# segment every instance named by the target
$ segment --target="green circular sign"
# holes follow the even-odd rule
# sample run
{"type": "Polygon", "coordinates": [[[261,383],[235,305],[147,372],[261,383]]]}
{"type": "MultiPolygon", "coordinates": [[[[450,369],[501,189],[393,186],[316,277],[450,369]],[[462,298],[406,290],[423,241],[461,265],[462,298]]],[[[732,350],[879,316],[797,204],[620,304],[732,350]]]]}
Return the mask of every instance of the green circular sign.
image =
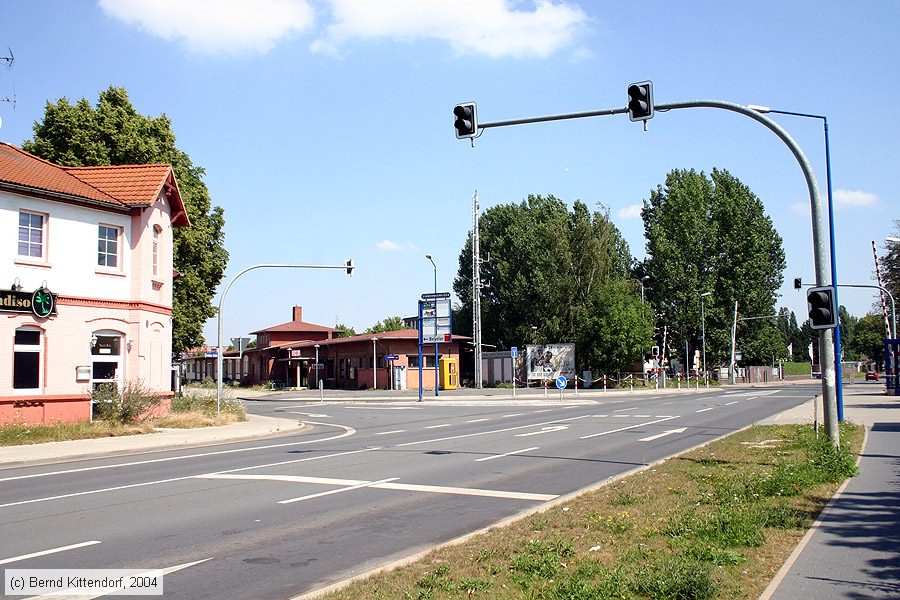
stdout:
{"type": "Polygon", "coordinates": [[[42,288],[35,291],[32,295],[32,299],[31,303],[33,312],[37,317],[44,318],[50,316],[54,309],[54,299],[52,293],[48,290],[42,288]]]}

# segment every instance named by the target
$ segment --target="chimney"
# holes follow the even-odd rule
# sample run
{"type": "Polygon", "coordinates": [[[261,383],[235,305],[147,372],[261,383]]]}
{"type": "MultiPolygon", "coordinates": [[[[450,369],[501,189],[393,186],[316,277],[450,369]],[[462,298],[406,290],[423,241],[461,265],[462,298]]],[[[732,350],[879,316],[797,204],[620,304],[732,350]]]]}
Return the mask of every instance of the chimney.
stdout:
{"type": "Polygon", "coordinates": [[[294,306],[293,309],[293,321],[297,322],[302,321],[302,306],[294,306]]]}

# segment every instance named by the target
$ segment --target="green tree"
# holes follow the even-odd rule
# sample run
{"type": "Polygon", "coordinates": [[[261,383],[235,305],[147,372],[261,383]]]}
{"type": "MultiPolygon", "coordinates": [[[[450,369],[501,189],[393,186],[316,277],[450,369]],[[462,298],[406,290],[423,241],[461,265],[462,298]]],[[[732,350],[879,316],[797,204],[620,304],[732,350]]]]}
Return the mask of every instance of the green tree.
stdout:
{"type": "MultiPolygon", "coordinates": [[[[750,189],[725,170],[714,169],[709,177],[693,170],[673,170],[667,176],[665,185],[652,192],[642,211],[648,257],[642,265],[643,272],[650,276],[647,289],[659,322],[667,327],[671,346],[676,348],[687,340],[693,348],[698,346],[701,326],[700,293],[713,292],[705,301],[708,362],[725,361],[730,351],[730,335],[735,301],[739,302],[739,317],[774,315],[776,294],[782,282],[786,262],[781,239],[759,200],[750,189]]],[[[743,351],[745,363],[769,363],[773,357],[782,355],[782,339],[772,318],[741,322],[738,331],[738,347],[743,351]]]]}
{"type": "Polygon", "coordinates": [[[883,315],[874,313],[870,313],[861,318],[857,324],[853,341],[853,350],[857,352],[860,357],[865,357],[876,362],[879,369],[882,367],[884,358],[884,346],[885,328],[883,315]]]}
{"type": "Polygon", "coordinates": [[[334,328],[338,330],[337,336],[338,338],[351,337],[357,335],[357,334],[354,328],[347,326],[343,324],[337,324],[334,328]]]}
{"type": "Polygon", "coordinates": [[[403,320],[400,316],[391,316],[393,317],[388,317],[372,326],[365,331],[366,334],[389,332],[390,331],[397,331],[405,328],[403,320]]]}
{"type": "MultiPolygon", "coordinates": [[[[889,241],[887,244],[887,252],[881,261],[883,269],[882,276],[883,286],[890,291],[896,301],[900,304],[900,242],[893,242],[889,241]]],[[[900,220],[895,220],[892,236],[896,238],[900,238],[900,220]]]]}
{"type": "Polygon", "coordinates": [[[839,306],[839,314],[841,345],[844,360],[850,361],[859,359],[859,354],[856,350],[853,342],[859,318],[851,315],[844,305],[839,306]]]}
{"type": "Polygon", "coordinates": [[[157,117],[141,116],[132,105],[125,89],[112,86],[100,93],[98,104],[94,107],[84,98],[72,105],[65,97],[55,103],[47,102],[43,120],[34,124],[34,139],[22,142],[25,150],[52,162],[69,166],[88,166],[165,163],[172,165],[192,227],[174,229],[174,266],[179,275],[173,283],[173,353],[204,344],[202,329],[204,322],[216,314],[211,300],[227,266],[228,254],[224,247],[224,213],[220,207],[212,207],[208,190],[202,179],[205,170],[194,165],[187,154],[176,147],[170,120],[164,114],[157,117]]]}
{"type": "MultiPolygon", "coordinates": [[[[632,260],[627,246],[605,210],[591,212],[583,202],[576,201],[570,211],[565,203],[555,197],[530,195],[524,202],[494,206],[486,211],[480,220],[481,257],[491,257],[482,267],[482,331],[484,340],[501,348],[531,343],[574,342],[579,364],[598,371],[629,368],[642,347],[649,347],[652,334],[652,311],[641,312],[639,289],[635,282],[627,281],[632,260]]],[[[472,241],[470,235],[460,253],[459,268],[453,287],[461,303],[455,314],[459,321],[457,331],[471,332],[472,312],[472,241]]]]}

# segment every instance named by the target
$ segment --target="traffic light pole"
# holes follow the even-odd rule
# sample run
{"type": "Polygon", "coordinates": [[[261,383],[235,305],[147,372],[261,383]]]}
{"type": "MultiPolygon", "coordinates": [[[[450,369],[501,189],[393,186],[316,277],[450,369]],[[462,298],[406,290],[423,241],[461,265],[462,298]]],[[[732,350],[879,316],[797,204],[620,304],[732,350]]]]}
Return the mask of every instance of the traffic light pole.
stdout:
{"type": "MultiPolygon", "coordinates": [[[[825,227],[818,186],[810,164],[804,152],[788,133],[775,121],[751,108],[735,103],[712,100],[695,100],[686,102],[654,104],[655,112],[693,108],[716,108],[738,113],[759,122],[775,133],[790,150],[799,164],[807,183],[811,208],[814,261],[817,286],[827,285],[829,278],[824,232],[828,231],[825,227]]],[[[831,328],[820,331],[819,343],[822,368],[822,390],[826,433],[835,445],[839,445],[839,431],[838,427],[834,332],[831,328]]],[[[590,117],[623,114],[629,113],[629,108],[599,110],[493,122],[477,123],[476,129],[480,129],[590,117]]]]}

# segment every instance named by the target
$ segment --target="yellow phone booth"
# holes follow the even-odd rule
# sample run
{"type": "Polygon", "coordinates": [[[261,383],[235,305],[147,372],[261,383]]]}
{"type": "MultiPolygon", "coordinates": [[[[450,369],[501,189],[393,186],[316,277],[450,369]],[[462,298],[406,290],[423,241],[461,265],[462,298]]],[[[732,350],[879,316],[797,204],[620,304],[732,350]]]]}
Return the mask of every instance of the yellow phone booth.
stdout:
{"type": "Polygon", "coordinates": [[[454,357],[442,356],[439,360],[439,369],[440,387],[444,390],[448,390],[457,389],[458,385],[458,358],[454,357]]]}

